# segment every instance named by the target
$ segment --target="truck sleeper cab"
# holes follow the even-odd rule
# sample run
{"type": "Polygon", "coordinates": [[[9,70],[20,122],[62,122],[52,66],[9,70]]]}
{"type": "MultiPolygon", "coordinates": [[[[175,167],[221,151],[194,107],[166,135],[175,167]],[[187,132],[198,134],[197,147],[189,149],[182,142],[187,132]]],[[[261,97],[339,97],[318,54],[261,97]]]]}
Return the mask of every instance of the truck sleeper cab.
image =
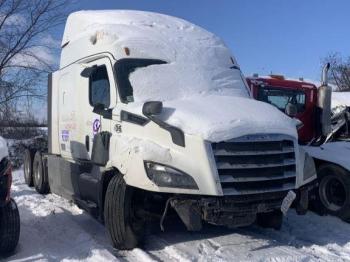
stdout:
{"type": "Polygon", "coordinates": [[[261,225],[280,228],[282,220],[281,205],[286,211],[294,199],[296,192],[301,214],[305,209],[306,182],[312,180],[312,174],[304,177],[304,156],[299,151],[294,123],[273,107],[250,99],[246,83],[235,60],[220,39],[208,32],[183,20],[158,14],[134,11],[86,11],[74,13],[68,18],[63,43],[60,69],[49,76],[49,132],[48,152],[37,152],[34,158],[32,174],[27,172],[38,192],[51,192],[73,200],[80,206],[105,222],[114,246],[120,249],[133,249],[142,237],[143,232],[149,218],[157,218],[162,228],[170,206],[174,209],[189,230],[200,230],[203,221],[217,225],[233,226],[246,226],[258,221],[261,225]],[[102,16],[103,24],[94,26],[102,16]]]}

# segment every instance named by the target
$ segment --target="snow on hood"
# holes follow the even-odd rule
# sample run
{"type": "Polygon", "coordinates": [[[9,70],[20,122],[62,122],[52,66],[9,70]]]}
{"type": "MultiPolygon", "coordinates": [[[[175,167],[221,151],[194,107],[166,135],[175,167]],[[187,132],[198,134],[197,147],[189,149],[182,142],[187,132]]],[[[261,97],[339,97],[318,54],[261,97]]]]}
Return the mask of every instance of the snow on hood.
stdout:
{"type": "MultiPolygon", "coordinates": [[[[203,139],[213,142],[218,142],[250,134],[284,134],[297,138],[296,128],[294,122],[287,116],[271,105],[248,98],[244,98],[229,96],[209,95],[207,96],[194,96],[183,99],[163,102],[163,113],[159,116],[162,120],[183,130],[186,134],[199,136],[203,139]]],[[[133,108],[133,112],[140,114],[142,105],[133,108]]]]}
{"type": "Polygon", "coordinates": [[[0,136],[0,161],[4,158],[8,156],[8,150],[6,140],[0,136]]]}

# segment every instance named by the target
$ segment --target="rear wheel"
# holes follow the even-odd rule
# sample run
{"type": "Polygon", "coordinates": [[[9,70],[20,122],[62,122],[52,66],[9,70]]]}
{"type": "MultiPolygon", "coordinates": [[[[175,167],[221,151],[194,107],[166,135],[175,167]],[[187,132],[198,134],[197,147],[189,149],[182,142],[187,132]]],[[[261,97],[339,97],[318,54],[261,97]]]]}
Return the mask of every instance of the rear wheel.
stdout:
{"type": "Polygon", "coordinates": [[[276,230],[280,230],[283,222],[283,215],[281,211],[280,210],[276,210],[271,212],[265,213],[261,213],[257,214],[257,219],[256,221],[259,226],[266,228],[272,228],[276,230]]]}
{"type": "Polygon", "coordinates": [[[138,200],[136,196],[136,189],[127,186],[122,176],[120,175],[116,175],[111,180],[108,186],[105,199],[104,214],[105,224],[107,228],[114,247],[123,250],[129,250],[135,248],[141,240],[144,233],[144,218],[138,216],[136,212],[138,209],[138,200]]]}
{"type": "Polygon", "coordinates": [[[48,175],[44,167],[43,162],[42,155],[38,150],[35,155],[33,163],[33,175],[34,185],[37,192],[41,194],[45,194],[49,193],[49,188],[48,175]]]}
{"type": "Polygon", "coordinates": [[[20,219],[18,209],[15,201],[11,199],[11,201],[5,206],[0,209],[0,253],[4,254],[12,252],[16,247],[18,243],[20,232],[20,219]]]}
{"type": "Polygon", "coordinates": [[[324,208],[327,213],[337,216],[342,219],[346,221],[350,222],[350,176],[349,172],[342,168],[338,166],[331,164],[327,164],[320,167],[318,171],[319,183],[319,188],[318,192],[320,201],[324,208]]]}
{"type": "Polygon", "coordinates": [[[25,149],[24,156],[24,163],[23,167],[24,169],[24,173],[25,183],[30,187],[34,186],[33,185],[33,162],[35,154],[35,150],[25,149]]]}

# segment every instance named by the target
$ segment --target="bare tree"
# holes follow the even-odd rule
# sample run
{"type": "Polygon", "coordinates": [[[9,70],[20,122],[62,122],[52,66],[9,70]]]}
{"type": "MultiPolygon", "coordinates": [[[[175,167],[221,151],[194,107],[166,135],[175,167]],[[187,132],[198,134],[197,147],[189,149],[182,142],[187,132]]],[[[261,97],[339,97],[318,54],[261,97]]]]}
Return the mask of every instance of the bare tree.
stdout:
{"type": "Polygon", "coordinates": [[[72,0],[0,0],[0,118],[8,113],[10,107],[14,107],[17,102],[24,99],[37,98],[45,98],[46,92],[41,86],[46,79],[45,75],[50,71],[52,71],[55,64],[53,60],[52,45],[53,41],[49,34],[52,29],[65,21],[68,10],[67,8],[72,0]]]}
{"type": "Polygon", "coordinates": [[[329,55],[324,59],[324,63],[330,63],[331,65],[330,74],[329,79],[332,84],[336,85],[339,91],[350,91],[350,57],[344,58],[338,53],[333,53],[329,55]]]}

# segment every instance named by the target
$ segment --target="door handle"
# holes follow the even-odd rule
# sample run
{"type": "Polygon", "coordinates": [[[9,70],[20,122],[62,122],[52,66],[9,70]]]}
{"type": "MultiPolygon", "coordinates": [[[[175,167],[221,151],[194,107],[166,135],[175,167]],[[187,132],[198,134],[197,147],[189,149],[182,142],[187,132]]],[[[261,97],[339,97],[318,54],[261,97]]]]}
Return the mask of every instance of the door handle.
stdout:
{"type": "Polygon", "coordinates": [[[90,145],[90,139],[88,135],[86,135],[85,140],[86,151],[87,150],[89,153],[90,145]]]}

